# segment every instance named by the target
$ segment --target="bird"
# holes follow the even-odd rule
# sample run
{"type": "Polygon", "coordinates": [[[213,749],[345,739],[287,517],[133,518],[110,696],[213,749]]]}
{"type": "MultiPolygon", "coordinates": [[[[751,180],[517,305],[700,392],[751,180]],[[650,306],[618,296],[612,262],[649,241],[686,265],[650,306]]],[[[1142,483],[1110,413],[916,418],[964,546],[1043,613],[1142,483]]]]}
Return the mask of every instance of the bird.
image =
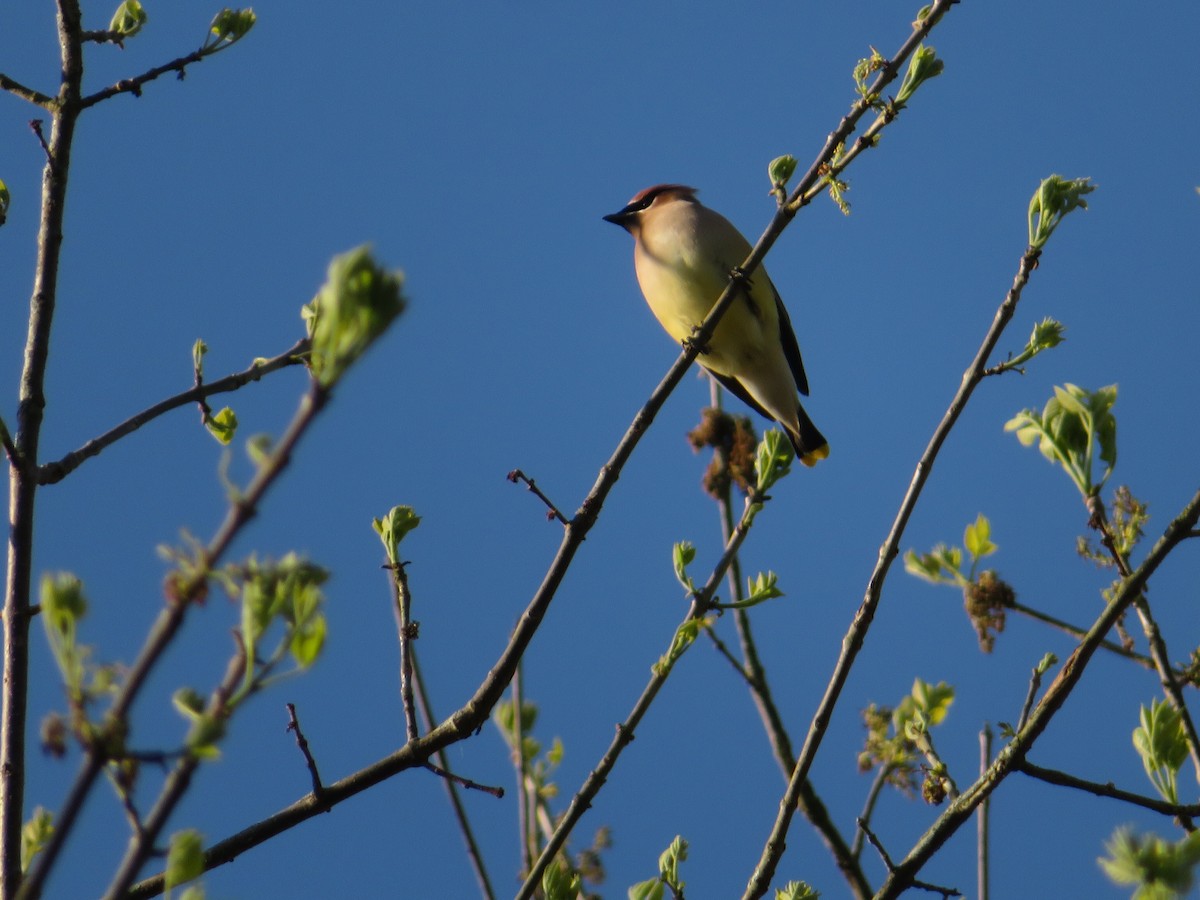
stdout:
{"type": "MultiPolygon", "coordinates": [[[[685,344],[701,324],[753,248],[727,218],[697,201],[697,189],[679,184],[659,184],[638,192],[622,210],[601,218],[626,230],[634,239],[635,274],[646,301],[658,321],[673,339],[685,344]]],[[[747,279],[696,360],[724,387],[758,413],[782,426],[800,462],[809,467],[830,455],[828,442],[806,413],[798,397],[810,393],[799,347],[787,310],[764,268],[760,267],[747,279]]]]}

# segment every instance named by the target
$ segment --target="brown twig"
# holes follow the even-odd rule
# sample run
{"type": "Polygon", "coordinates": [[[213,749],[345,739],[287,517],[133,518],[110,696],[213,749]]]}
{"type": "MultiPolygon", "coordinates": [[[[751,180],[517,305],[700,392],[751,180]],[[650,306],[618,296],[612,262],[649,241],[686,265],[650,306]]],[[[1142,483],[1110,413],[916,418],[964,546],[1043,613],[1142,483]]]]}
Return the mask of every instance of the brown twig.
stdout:
{"type": "Polygon", "coordinates": [[[151,69],[140,75],[120,81],[82,99],[79,109],[86,109],[120,94],[129,93],[136,97],[140,97],[144,85],[169,72],[176,72],[180,81],[186,76],[186,66],[201,62],[206,54],[200,49],[191,53],[151,69]]]}
{"type": "MultiPolygon", "coordinates": [[[[984,799],[980,804],[977,811],[977,900],[988,900],[990,889],[990,871],[989,858],[990,852],[989,827],[990,797],[984,799]]],[[[979,733],[980,751],[980,778],[986,772],[991,760],[991,746],[993,734],[990,726],[986,723],[979,733]]]]}
{"type": "Polygon", "coordinates": [[[400,657],[400,691],[406,730],[406,739],[410,741],[415,740],[419,734],[414,701],[412,665],[412,644],[418,634],[418,624],[411,621],[411,595],[408,585],[406,569],[407,562],[400,562],[385,567],[390,571],[393,594],[393,609],[396,619],[400,657]]]}
{"type": "Polygon", "coordinates": [[[523,482],[527,485],[528,490],[533,493],[545,504],[548,510],[547,515],[548,520],[558,520],[564,525],[569,524],[567,518],[557,507],[537,486],[534,480],[525,475],[520,469],[514,469],[506,476],[509,481],[514,483],[523,482]]]}
{"type": "Polygon", "coordinates": [[[1,73],[0,74],[0,89],[49,111],[53,111],[56,107],[58,101],[54,98],[30,88],[1,73]]]}
{"type": "Polygon", "coordinates": [[[522,663],[518,664],[511,683],[511,701],[513,710],[512,745],[512,760],[515,771],[515,779],[517,788],[520,866],[518,871],[522,876],[530,870],[537,855],[536,833],[531,815],[533,787],[527,775],[528,761],[525,754],[525,739],[523,715],[523,694],[522,663]]]}
{"type": "MultiPolygon", "coordinates": [[[[860,831],[865,834],[868,840],[876,850],[889,873],[893,872],[896,867],[890,856],[879,839],[869,827],[866,821],[860,818],[857,822],[860,831]]],[[[934,893],[938,893],[945,897],[958,897],[963,895],[956,889],[943,887],[914,880],[911,885],[912,887],[934,893]]]]}
{"type": "Polygon", "coordinates": [[[46,163],[48,168],[53,169],[55,165],[55,156],[46,140],[43,130],[43,120],[39,119],[32,119],[28,124],[35,135],[46,158],[46,163]]]}
{"type": "MultiPolygon", "coordinates": [[[[1042,622],[1060,630],[1078,639],[1086,635],[1087,630],[1071,624],[1041,611],[1014,601],[1004,607],[1036,620],[1042,622]]],[[[1101,644],[1101,648],[1130,660],[1150,670],[1154,670],[1155,666],[1154,661],[1149,657],[1129,649],[1118,643],[1105,639],[1101,644]]]]}
{"type": "Polygon", "coordinates": [[[1015,766],[1015,770],[1032,778],[1052,784],[1082,791],[1098,796],[1122,801],[1148,810],[1177,818],[1188,832],[1195,830],[1191,820],[1200,816],[1200,804],[1172,804],[1159,799],[1133,793],[1115,787],[1112,782],[1102,783],[1085,780],[1061,771],[1037,766],[1023,759],[1015,766]]]}
{"type": "Polygon", "coordinates": [[[138,413],[58,460],[38,467],[38,484],[45,485],[56,483],[76,469],[86,460],[96,456],[117,441],[171,410],[197,402],[215,394],[231,392],[274,372],[287,367],[301,364],[309,346],[308,338],[303,338],[282,353],[261,363],[255,363],[246,369],[215,381],[202,384],[168,398],[138,413]]]}
{"type": "Polygon", "coordinates": [[[1036,665],[1032,670],[1031,676],[1026,696],[1018,720],[1016,730],[1019,731],[1023,729],[1027,723],[1029,715],[1036,699],[1037,692],[1040,687],[1042,674],[1036,665]]]}
{"type": "MultiPolygon", "coordinates": [[[[495,900],[495,895],[480,851],[464,807],[459,797],[455,781],[451,778],[443,778],[444,785],[467,849],[468,857],[480,888],[484,900],[495,900]]],[[[423,726],[427,733],[435,726],[435,717],[427,694],[415,652],[412,659],[413,679],[417,703],[423,726]]],[[[448,773],[449,762],[444,749],[439,749],[436,755],[442,772],[448,773]]],[[[492,796],[503,797],[503,789],[495,789],[499,792],[492,796]]]]}
{"type": "Polygon", "coordinates": [[[314,796],[319,800],[324,791],[316,762],[312,754],[307,740],[298,721],[294,704],[288,702],[286,706],[289,721],[286,730],[294,733],[297,745],[303,757],[310,776],[314,796]]]}

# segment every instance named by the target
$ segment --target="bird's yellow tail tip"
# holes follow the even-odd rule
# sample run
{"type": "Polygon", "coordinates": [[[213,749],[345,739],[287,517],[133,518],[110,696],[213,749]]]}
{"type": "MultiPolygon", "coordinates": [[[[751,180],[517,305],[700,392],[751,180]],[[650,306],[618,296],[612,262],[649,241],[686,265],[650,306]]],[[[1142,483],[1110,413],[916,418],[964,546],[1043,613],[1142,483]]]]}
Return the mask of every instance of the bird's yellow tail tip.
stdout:
{"type": "Polygon", "coordinates": [[[829,445],[826,443],[815,449],[806,453],[800,457],[800,462],[807,467],[813,467],[820,461],[828,457],[830,450],[829,445]]]}

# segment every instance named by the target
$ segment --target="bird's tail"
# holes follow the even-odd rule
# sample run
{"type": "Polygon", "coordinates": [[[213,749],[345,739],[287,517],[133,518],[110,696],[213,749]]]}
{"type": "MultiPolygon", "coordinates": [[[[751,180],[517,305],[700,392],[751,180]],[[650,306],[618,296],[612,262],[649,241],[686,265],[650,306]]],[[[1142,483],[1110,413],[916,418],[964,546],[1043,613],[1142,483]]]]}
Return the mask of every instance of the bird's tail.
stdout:
{"type": "Polygon", "coordinates": [[[806,413],[802,407],[797,410],[798,430],[794,432],[789,428],[784,428],[794,449],[797,459],[804,465],[810,467],[815,466],[819,461],[828,457],[830,451],[828,442],[806,413]]]}

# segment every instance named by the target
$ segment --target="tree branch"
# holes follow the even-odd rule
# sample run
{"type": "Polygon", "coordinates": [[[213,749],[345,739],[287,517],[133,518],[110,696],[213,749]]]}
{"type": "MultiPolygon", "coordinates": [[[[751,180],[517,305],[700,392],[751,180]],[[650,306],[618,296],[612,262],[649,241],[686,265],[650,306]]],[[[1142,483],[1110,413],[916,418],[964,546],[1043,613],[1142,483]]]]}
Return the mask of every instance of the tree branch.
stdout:
{"type": "Polygon", "coordinates": [[[204,57],[203,51],[197,50],[191,53],[149,70],[142,74],[128,79],[124,79],[82,99],[80,108],[85,109],[123,93],[129,93],[140,97],[143,85],[169,72],[176,72],[181,81],[186,75],[186,66],[202,61],[204,57]]]}
{"type": "Polygon", "coordinates": [[[301,364],[309,346],[309,339],[303,338],[282,354],[216,381],[202,384],[168,398],[133,416],[55,462],[43,464],[38,470],[38,485],[56,484],[77,468],[85,461],[97,455],[117,441],[171,410],[198,402],[212,395],[234,391],[269,374],[289,366],[301,364]]]}
{"type": "MultiPolygon", "coordinates": [[[[4,604],[3,695],[0,717],[0,898],[13,898],[21,880],[21,834],[24,802],[25,756],[28,682],[30,602],[37,461],[46,399],[44,389],[50,339],[56,302],[68,176],[83,73],[79,0],[58,0],[57,28],[60,51],[61,79],[58,97],[50,107],[52,125],[43,177],[36,263],[16,421],[15,454],[10,460],[9,532],[4,604]]],[[[25,98],[38,102],[49,99],[39,96],[25,98]]]]}
{"type": "Polygon", "coordinates": [[[1016,771],[1035,779],[1059,786],[1068,787],[1102,797],[1119,800],[1139,807],[1183,820],[1187,831],[1193,830],[1191,819],[1200,817],[1200,804],[1172,804],[1158,799],[1137,794],[1116,788],[1111,782],[1103,784],[1082,779],[1061,771],[1040,767],[1022,759],[1013,767],[1016,771]]]}
{"type": "Polygon", "coordinates": [[[53,113],[58,104],[58,100],[27,87],[0,72],[0,89],[1,89],[42,108],[53,113]]]}

